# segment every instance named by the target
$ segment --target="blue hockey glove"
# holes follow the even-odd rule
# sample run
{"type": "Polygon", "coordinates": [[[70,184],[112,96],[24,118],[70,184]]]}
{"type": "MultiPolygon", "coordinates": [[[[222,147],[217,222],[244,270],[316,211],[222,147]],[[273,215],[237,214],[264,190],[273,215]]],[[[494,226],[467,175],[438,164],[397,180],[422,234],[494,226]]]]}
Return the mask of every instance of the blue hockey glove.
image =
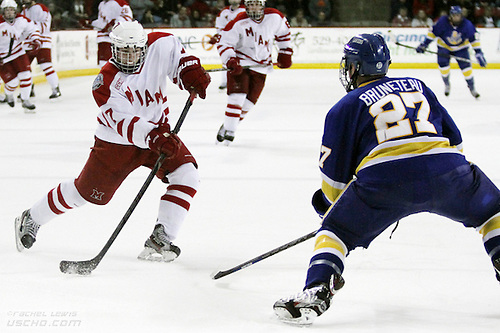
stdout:
{"type": "Polygon", "coordinates": [[[416,52],[419,53],[424,53],[429,45],[432,41],[431,39],[427,38],[416,48],[416,52]]]}
{"type": "Polygon", "coordinates": [[[483,53],[481,50],[477,50],[475,55],[478,62],[481,67],[486,67],[487,63],[483,53]]]}

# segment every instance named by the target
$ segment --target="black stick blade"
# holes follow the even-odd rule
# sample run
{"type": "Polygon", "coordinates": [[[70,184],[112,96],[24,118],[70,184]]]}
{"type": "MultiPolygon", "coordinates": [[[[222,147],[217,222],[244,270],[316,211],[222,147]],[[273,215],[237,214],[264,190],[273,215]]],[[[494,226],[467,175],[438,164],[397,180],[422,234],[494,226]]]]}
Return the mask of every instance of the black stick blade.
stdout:
{"type": "Polygon", "coordinates": [[[60,264],[60,269],[62,273],[69,274],[86,275],[90,275],[95,268],[96,268],[97,264],[95,261],[91,260],[86,260],[88,261],[61,261],[60,264]]]}

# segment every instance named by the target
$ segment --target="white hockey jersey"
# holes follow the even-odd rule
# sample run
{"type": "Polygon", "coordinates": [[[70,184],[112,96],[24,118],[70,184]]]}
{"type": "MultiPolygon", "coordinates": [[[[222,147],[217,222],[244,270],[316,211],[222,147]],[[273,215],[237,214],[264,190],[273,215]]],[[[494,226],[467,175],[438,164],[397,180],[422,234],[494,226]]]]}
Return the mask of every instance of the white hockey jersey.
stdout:
{"type": "Polygon", "coordinates": [[[39,30],[42,44],[40,48],[51,48],[52,43],[52,39],[50,30],[52,18],[51,14],[48,8],[43,4],[37,3],[28,8],[24,7],[21,14],[33,21],[39,30]]]}
{"type": "Polygon", "coordinates": [[[281,12],[273,8],[265,8],[264,12],[264,16],[261,22],[256,22],[248,17],[246,12],[238,14],[235,19],[228,23],[225,28],[221,31],[221,37],[217,46],[218,51],[224,65],[232,57],[239,57],[241,66],[260,66],[251,69],[262,74],[267,74],[272,71],[272,54],[273,42],[276,41],[278,49],[291,48],[291,35],[289,23],[281,12]]]}
{"type": "Polygon", "coordinates": [[[123,21],[132,21],[133,17],[132,11],[127,1],[123,0],[102,0],[98,7],[98,18],[92,22],[92,26],[98,30],[97,35],[96,43],[105,42],[111,42],[109,37],[109,33],[114,24],[123,21]]]}
{"type": "Polygon", "coordinates": [[[218,34],[221,30],[240,13],[246,11],[244,5],[240,5],[239,7],[233,10],[230,6],[226,6],[221,10],[216,18],[215,23],[215,27],[218,34]]]}
{"type": "Polygon", "coordinates": [[[0,57],[2,58],[3,64],[9,62],[25,54],[25,52],[22,46],[23,41],[30,42],[36,40],[40,41],[40,34],[38,29],[32,21],[22,15],[18,14],[12,23],[6,22],[4,18],[0,16],[0,57]]]}
{"type": "Polygon", "coordinates": [[[94,136],[105,141],[125,145],[134,145],[140,148],[148,148],[147,136],[151,130],[161,124],[168,123],[169,110],[166,96],[167,76],[173,83],[178,83],[179,62],[181,58],[188,55],[178,38],[171,34],[159,32],[153,32],[148,35],[148,49],[144,63],[140,69],[134,74],[124,74],[110,61],[103,67],[94,82],[92,90],[94,98],[101,111],[97,118],[99,124],[94,136]]]}

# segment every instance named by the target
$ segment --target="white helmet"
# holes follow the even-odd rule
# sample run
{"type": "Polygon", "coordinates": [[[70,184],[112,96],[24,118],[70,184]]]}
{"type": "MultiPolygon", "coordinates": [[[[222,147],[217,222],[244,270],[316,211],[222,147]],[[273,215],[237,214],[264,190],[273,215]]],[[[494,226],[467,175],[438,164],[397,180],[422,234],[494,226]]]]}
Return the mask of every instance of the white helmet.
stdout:
{"type": "Polygon", "coordinates": [[[257,22],[260,22],[264,16],[264,12],[265,4],[266,0],[245,0],[244,2],[247,14],[251,19],[257,22]]]}
{"type": "Polygon", "coordinates": [[[0,6],[1,11],[3,16],[6,21],[11,22],[14,20],[17,14],[17,4],[15,0],[3,0],[0,6]],[[5,9],[7,8],[14,8],[14,11],[9,13],[10,14],[6,16],[5,13],[5,9]]]}
{"type": "Polygon", "coordinates": [[[123,73],[128,74],[134,73],[144,63],[148,47],[147,43],[148,37],[141,24],[136,21],[123,21],[116,24],[110,33],[112,52],[112,61],[123,73]]]}

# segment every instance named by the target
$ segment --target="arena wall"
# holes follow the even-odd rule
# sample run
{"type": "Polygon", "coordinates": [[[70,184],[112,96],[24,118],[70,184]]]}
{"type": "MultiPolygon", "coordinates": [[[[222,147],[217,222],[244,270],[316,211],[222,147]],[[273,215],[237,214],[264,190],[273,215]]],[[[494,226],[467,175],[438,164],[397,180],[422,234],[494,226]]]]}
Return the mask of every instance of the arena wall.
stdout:
{"type": "MultiPolygon", "coordinates": [[[[396,41],[402,44],[415,47],[424,39],[428,30],[423,28],[292,28],[292,38],[294,53],[293,60],[294,64],[292,68],[338,68],[339,62],[342,56],[343,45],[355,34],[377,32],[382,34],[386,39],[391,50],[392,62],[392,68],[437,68],[436,55],[430,53],[418,54],[413,49],[396,45],[396,41]]],[[[88,30],[80,31],[53,31],[53,63],[60,77],[83,75],[91,75],[98,72],[97,60],[96,31],[88,30]]],[[[199,28],[200,29],[155,29],[155,31],[166,31],[174,34],[182,41],[189,52],[201,58],[203,65],[207,68],[216,68],[221,66],[217,51],[208,41],[216,30],[199,28]]],[[[500,69],[500,28],[478,28],[480,34],[481,44],[490,69],[500,69]]],[[[44,80],[43,74],[35,63],[33,67],[35,82],[44,80]]],[[[436,42],[430,45],[429,50],[436,51],[436,42]]],[[[480,68],[475,62],[473,68],[480,68]]],[[[452,67],[457,67],[453,62],[452,67]]]]}

